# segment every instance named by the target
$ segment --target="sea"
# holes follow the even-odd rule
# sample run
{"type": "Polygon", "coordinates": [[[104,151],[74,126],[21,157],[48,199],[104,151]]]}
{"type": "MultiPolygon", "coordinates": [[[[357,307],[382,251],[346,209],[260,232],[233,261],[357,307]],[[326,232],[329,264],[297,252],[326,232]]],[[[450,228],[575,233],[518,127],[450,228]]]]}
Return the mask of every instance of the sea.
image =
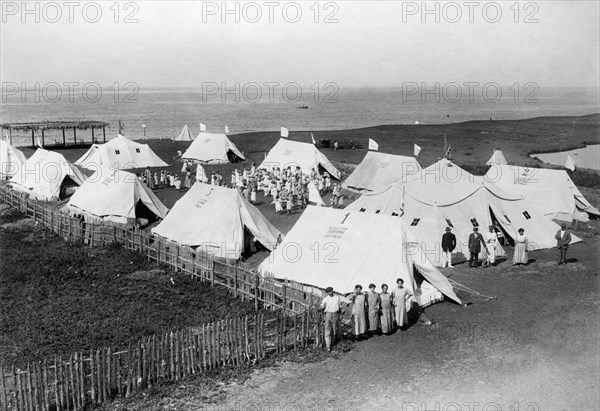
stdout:
{"type": "MultiPolygon", "coordinates": [[[[440,124],[479,120],[511,120],[547,116],[579,116],[600,112],[599,92],[597,88],[547,88],[527,89],[521,85],[483,91],[431,86],[380,88],[347,88],[329,84],[307,88],[276,86],[263,87],[235,86],[192,88],[142,88],[132,84],[75,88],[56,85],[4,90],[0,107],[0,123],[27,122],[58,120],[98,120],[108,122],[107,139],[117,134],[119,120],[124,128],[124,134],[133,139],[170,139],[178,134],[186,123],[192,134],[198,133],[201,123],[205,125],[208,132],[223,133],[226,125],[230,134],[269,131],[279,131],[281,127],[287,128],[293,136],[293,131],[313,131],[318,139],[318,131],[352,129],[383,125],[410,124],[440,124]]],[[[13,144],[17,146],[31,144],[31,133],[12,132],[13,144]]],[[[45,141],[62,140],[62,131],[47,131],[45,141]]],[[[82,130],[77,132],[79,140],[91,139],[90,131],[82,130]]]]}

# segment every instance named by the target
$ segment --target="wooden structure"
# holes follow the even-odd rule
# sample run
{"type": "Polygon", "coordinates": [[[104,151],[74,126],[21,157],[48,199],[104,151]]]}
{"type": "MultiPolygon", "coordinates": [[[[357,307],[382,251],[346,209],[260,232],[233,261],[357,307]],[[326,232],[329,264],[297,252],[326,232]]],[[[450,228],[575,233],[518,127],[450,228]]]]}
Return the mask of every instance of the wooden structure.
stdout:
{"type": "Polygon", "coordinates": [[[9,140],[12,145],[12,131],[31,132],[31,147],[34,148],[37,146],[35,139],[35,132],[41,132],[41,143],[43,147],[47,147],[45,143],[45,130],[62,130],[62,143],[56,139],[54,144],[49,144],[48,147],[64,147],[79,148],[88,147],[96,142],[95,133],[95,129],[101,129],[103,134],[103,142],[106,142],[106,128],[110,123],[99,121],[46,121],[42,122],[8,123],[0,124],[0,128],[9,131],[9,140]],[[91,142],[87,145],[82,139],[78,145],[77,138],[77,130],[88,130],[91,129],[91,142]],[[67,139],[66,134],[67,130],[73,130],[73,143],[67,144],[67,139]]]}

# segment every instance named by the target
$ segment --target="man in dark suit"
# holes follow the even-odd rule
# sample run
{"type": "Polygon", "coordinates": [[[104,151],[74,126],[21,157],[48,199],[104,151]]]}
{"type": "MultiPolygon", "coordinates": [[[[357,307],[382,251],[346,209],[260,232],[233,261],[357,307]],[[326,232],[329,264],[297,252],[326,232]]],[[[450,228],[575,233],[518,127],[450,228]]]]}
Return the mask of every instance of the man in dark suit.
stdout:
{"type": "Polygon", "coordinates": [[[571,236],[570,232],[567,228],[565,223],[561,223],[561,229],[556,232],[555,239],[557,240],[558,258],[558,265],[566,264],[566,256],[568,247],[571,241],[571,236]]]}
{"type": "Polygon", "coordinates": [[[485,242],[482,235],[478,231],[478,227],[474,227],[472,232],[469,236],[468,245],[470,254],[469,267],[473,267],[477,268],[479,264],[479,260],[478,256],[481,251],[482,247],[486,247],[485,242]]]}
{"type": "Polygon", "coordinates": [[[451,268],[453,267],[452,263],[451,254],[454,249],[455,249],[456,245],[456,239],[455,235],[451,232],[451,228],[447,227],[442,237],[442,247],[444,260],[444,268],[446,265],[451,268]]]}

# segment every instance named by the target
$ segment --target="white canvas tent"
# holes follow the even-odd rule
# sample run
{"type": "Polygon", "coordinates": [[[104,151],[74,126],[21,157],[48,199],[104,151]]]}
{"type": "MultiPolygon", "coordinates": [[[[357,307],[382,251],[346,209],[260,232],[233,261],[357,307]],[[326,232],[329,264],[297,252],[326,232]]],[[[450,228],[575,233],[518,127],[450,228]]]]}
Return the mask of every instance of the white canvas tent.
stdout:
{"type": "Polygon", "coordinates": [[[507,162],[501,149],[495,149],[494,152],[490,158],[486,163],[486,165],[490,165],[494,164],[501,165],[507,165],[507,162]]]}
{"type": "Polygon", "coordinates": [[[125,171],[104,169],[96,172],[76,191],[69,201],[69,210],[71,214],[83,214],[87,221],[97,223],[106,221],[124,224],[134,224],[137,218],[143,218],[151,222],[166,216],[168,210],[150,189],[138,179],[136,175],[125,171]]]}
{"type": "MultiPolygon", "coordinates": [[[[509,238],[514,239],[519,228],[524,228],[529,241],[529,250],[535,250],[555,247],[556,243],[554,236],[559,226],[543,215],[534,207],[529,206],[520,196],[508,194],[492,184],[484,184],[483,178],[474,176],[445,159],[423,170],[421,177],[404,184],[396,183],[376,192],[364,194],[346,208],[346,210],[387,215],[401,218],[410,232],[417,240],[431,261],[437,266],[444,266],[441,247],[441,239],[446,227],[450,226],[457,239],[457,246],[453,254],[453,262],[460,262],[469,258],[468,245],[468,237],[474,226],[478,226],[480,233],[484,234],[496,219],[509,238]],[[456,167],[451,172],[446,169],[456,167]],[[439,173],[431,173],[437,169],[439,173]]],[[[504,251],[498,247],[499,256],[505,255],[504,251]]],[[[574,236],[573,243],[581,240],[574,236]]]]}
{"type": "Polygon", "coordinates": [[[406,181],[422,169],[416,159],[412,157],[389,154],[373,151],[369,151],[361,162],[347,179],[342,183],[343,188],[355,191],[372,191],[389,185],[397,181],[406,181]]]}
{"type": "Polygon", "coordinates": [[[565,170],[559,170],[507,165],[495,165],[490,168],[485,176],[485,184],[493,184],[505,191],[523,198],[530,207],[538,209],[543,214],[552,219],[569,222],[575,219],[586,221],[588,219],[586,213],[598,215],[600,212],[590,204],[573,182],[565,170]]]}
{"type": "Polygon", "coordinates": [[[269,250],[273,249],[279,240],[281,234],[261,213],[258,209],[241,196],[237,190],[196,182],[192,187],[182,198],[178,200],[164,220],[151,231],[156,234],[181,244],[198,247],[206,252],[225,259],[239,259],[243,250],[247,247],[249,241],[253,238],[269,250]]]}
{"type": "Polygon", "coordinates": [[[340,180],[341,174],[327,158],[324,154],[319,151],[313,144],[293,141],[281,137],[274,147],[269,152],[259,167],[270,171],[274,168],[277,167],[283,170],[290,166],[294,170],[298,165],[304,174],[310,174],[312,167],[319,173],[319,166],[326,171],[334,178],[340,180]]]}
{"type": "Polygon", "coordinates": [[[26,160],[26,158],[22,151],[18,150],[8,142],[0,138],[0,180],[4,180],[9,178],[18,172],[22,167],[26,160]]]}
{"type": "Polygon", "coordinates": [[[443,295],[459,303],[460,302],[448,280],[426,257],[405,231],[403,223],[399,218],[327,208],[308,206],[284,240],[258,268],[259,272],[322,288],[332,286],[336,292],[348,293],[354,290],[355,284],[361,284],[365,289],[369,283],[375,283],[378,287],[383,283],[387,283],[391,289],[399,276],[404,279],[406,287],[414,293],[418,304],[424,306],[443,299],[443,295]],[[421,283],[415,278],[413,267],[426,279],[421,283]]]}
{"type": "Polygon", "coordinates": [[[104,144],[95,144],[80,158],[74,163],[86,169],[98,170],[102,168],[110,168],[122,170],[150,167],[166,167],[169,165],[159,158],[147,144],[141,144],[133,141],[120,134],[104,144]]]}
{"type": "Polygon", "coordinates": [[[173,141],[193,141],[193,139],[191,135],[187,124],[186,124],[178,136],[172,138],[173,141]]]}
{"type": "Polygon", "coordinates": [[[70,194],[69,191],[73,189],[72,187],[80,186],[86,179],[85,175],[75,166],[71,163],[67,161],[63,155],[58,153],[39,148],[23,165],[19,171],[12,176],[10,183],[15,190],[21,191],[30,194],[30,198],[39,200],[52,201],[63,199],[70,194]]]}
{"type": "Polygon", "coordinates": [[[196,138],[183,154],[181,159],[190,160],[206,164],[220,164],[231,163],[240,160],[246,160],[241,152],[229,139],[225,134],[217,134],[200,132],[196,138]]]}

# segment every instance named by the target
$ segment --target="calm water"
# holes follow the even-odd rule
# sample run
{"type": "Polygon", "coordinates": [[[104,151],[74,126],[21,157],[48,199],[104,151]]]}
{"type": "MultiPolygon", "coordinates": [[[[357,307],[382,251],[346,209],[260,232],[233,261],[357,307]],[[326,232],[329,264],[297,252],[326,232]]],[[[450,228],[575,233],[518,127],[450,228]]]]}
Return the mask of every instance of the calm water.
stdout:
{"type": "Polygon", "coordinates": [[[590,145],[583,148],[561,152],[538,154],[532,154],[531,157],[537,158],[546,163],[562,166],[565,166],[568,154],[572,155],[576,167],[587,168],[589,169],[600,170],[600,145],[590,145]]]}
{"type": "MultiPolygon", "coordinates": [[[[66,90],[57,102],[45,101],[56,97],[54,93],[41,94],[37,103],[34,95],[3,95],[0,116],[0,122],[18,122],[52,120],[103,120],[111,124],[106,137],[116,134],[119,119],[125,126],[125,134],[132,139],[143,138],[142,124],[146,125],[146,137],[168,139],[178,134],[184,124],[188,124],[193,135],[199,131],[199,122],[206,124],[209,132],[222,132],[227,124],[231,134],[259,131],[278,131],[282,125],[290,130],[328,130],[349,129],[388,124],[433,124],[490,119],[521,119],[542,116],[564,116],[594,114],[600,111],[597,89],[540,88],[535,97],[539,102],[524,102],[526,92],[516,98],[512,90],[504,89],[500,101],[491,102],[476,94],[472,102],[466,96],[454,102],[446,101],[441,93],[437,102],[434,95],[424,98],[419,94],[403,97],[402,89],[341,89],[327,102],[331,89],[324,90],[322,86],[318,97],[310,90],[304,90],[301,99],[283,98],[281,91],[275,90],[273,101],[269,101],[267,91],[255,103],[244,101],[243,94],[223,96],[220,92],[210,97],[204,97],[202,90],[164,89],[140,90],[126,102],[130,90],[122,90],[117,97],[112,90],[105,89],[97,102],[87,102],[77,90],[71,103],[66,90]],[[296,105],[308,105],[309,109],[298,109],[296,105]]],[[[29,143],[32,135],[13,133],[13,142],[17,145],[29,143]]],[[[60,130],[47,133],[47,140],[63,139],[60,130]]],[[[90,139],[91,132],[79,131],[78,139],[90,139]]],[[[249,91],[250,99],[255,98],[249,91]]]]}

